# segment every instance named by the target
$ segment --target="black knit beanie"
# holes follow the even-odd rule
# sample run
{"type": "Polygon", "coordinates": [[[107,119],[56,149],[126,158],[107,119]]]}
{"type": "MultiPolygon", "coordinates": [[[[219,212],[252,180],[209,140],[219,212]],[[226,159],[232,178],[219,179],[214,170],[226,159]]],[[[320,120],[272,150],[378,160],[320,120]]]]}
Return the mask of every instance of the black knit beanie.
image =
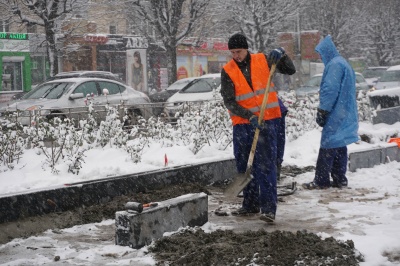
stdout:
{"type": "Polygon", "coordinates": [[[237,33],[230,37],[230,38],[228,42],[228,48],[229,50],[234,49],[248,49],[248,45],[247,40],[245,36],[239,33],[237,33]]]}

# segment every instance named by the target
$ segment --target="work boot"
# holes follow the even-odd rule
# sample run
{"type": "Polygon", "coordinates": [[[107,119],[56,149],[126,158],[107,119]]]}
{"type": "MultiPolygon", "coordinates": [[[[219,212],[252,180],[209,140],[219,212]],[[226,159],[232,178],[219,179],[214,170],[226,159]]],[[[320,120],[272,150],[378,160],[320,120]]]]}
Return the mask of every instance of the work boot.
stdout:
{"type": "Polygon", "coordinates": [[[317,185],[315,182],[310,182],[308,183],[303,183],[302,186],[304,189],[314,190],[315,189],[326,189],[330,187],[328,186],[325,187],[317,185]]]}
{"type": "Polygon", "coordinates": [[[264,221],[268,223],[273,223],[275,219],[275,214],[271,213],[262,213],[260,217],[260,220],[264,221]]]}
{"type": "Polygon", "coordinates": [[[259,209],[249,210],[242,207],[243,208],[240,208],[236,210],[231,212],[232,215],[235,216],[246,216],[259,213],[260,210],[259,209]]]}
{"type": "Polygon", "coordinates": [[[345,180],[344,182],[331,181],[330,183],[331,187],[340,188],[349,186],[348,185],[348,184],[345,180]]]}

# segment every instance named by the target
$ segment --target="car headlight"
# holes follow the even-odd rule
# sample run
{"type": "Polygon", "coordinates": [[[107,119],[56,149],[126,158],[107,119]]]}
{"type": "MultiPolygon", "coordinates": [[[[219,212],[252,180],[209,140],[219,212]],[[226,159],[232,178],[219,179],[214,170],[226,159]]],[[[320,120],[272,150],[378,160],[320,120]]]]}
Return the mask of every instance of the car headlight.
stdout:
{"type": "Polygon", "coordinates": [[[41,109],[44,107],[39,105],[35,105],[30,107],[25,110],[24,115],[29,115],[30,113],[35,114],[39,114],[43,116],[47,115],[51,113],[51,111],[47,109],[41,109]]]}

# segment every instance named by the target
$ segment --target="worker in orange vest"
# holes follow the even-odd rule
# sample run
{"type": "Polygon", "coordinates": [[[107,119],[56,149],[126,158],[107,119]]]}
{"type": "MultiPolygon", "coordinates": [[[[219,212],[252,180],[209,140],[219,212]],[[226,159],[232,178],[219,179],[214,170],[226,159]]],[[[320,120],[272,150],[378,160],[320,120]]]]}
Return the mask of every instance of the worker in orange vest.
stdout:
{"type": "Polygon", "coordinates": [[[277,138],[276,125],[281,117],[281,113],[277,94],[272,85],[271,86],[262,124],[258,124],[258,118],[269,76],[271,64],[276,64],[276,71],[282,74],[293,75],[296,71],[293,63],[282,48],[277,48],[270,52],[268,56],[262,53],[251,54],[248,50],[248,43],[244,34],[236,33],[228,40],[228,47],[233,58],[223,68],[221,72],[221,93],[225,105],[229,112],[233,126],[233,142],[237,171],[241,173],[245,173],[256,127],[260,129],[259,139],[254,158],[252,172],[253,178],[243,191],[243,200],[242,207],[231,214],[243,216],[261,212],[261,220],[268,222],[274,222],[277,208],[277,138]]]}

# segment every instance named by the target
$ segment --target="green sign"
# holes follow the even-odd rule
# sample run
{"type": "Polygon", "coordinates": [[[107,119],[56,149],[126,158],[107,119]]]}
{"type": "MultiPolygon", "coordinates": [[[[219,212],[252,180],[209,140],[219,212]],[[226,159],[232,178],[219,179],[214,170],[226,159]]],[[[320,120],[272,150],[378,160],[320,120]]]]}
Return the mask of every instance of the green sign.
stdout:
{"type": "Polygon", "coordinates": [[[28,40],[29,38],[28,34],[26,33],[12,33],[0,32],[0,39],[4,39],[21,40],[28,40]]]}

